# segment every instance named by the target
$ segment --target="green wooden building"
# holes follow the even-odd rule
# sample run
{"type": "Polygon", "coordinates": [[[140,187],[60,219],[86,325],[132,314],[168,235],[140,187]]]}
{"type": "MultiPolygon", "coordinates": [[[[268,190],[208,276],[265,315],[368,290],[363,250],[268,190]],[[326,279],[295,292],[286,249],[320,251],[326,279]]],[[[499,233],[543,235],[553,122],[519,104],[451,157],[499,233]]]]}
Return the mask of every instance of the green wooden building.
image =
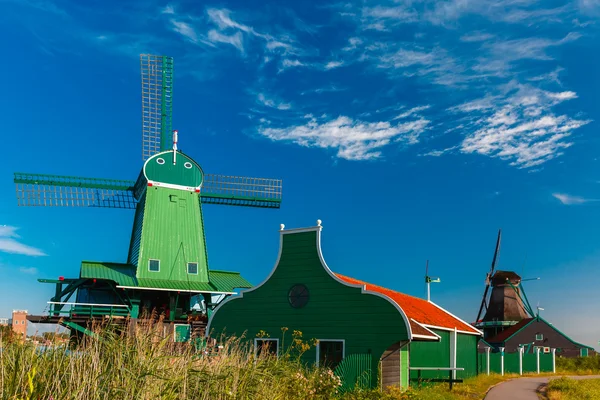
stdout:
{"type": "Polygon", "coordinates": [[[354,385],[358,376],[369,377],[362,383],[371,386],[384,386],[396,385],[406,388],[420,373],[422,378],[449,378],[449,372],[456,379],[477,375],[477,345],[481,332],[432,302],[334,273],[327,265],[323,257],[320,244],[322,227],[319,220],[316,227],[285,230],[283,224],[281,229],[279,254],[273,270],[261,284],[230,298],[218,306],[209,320],[207,331],[215,338],[221,335],[243,335],[254,343],[256,349],[264,349],[265,344],[274,353],[281,352],[284,333],[282,328],[302,331],[304,339],[318,339],[318,344],[303,355],[305,361],[330,366],[344,379],[346,387],[354,385]]]}

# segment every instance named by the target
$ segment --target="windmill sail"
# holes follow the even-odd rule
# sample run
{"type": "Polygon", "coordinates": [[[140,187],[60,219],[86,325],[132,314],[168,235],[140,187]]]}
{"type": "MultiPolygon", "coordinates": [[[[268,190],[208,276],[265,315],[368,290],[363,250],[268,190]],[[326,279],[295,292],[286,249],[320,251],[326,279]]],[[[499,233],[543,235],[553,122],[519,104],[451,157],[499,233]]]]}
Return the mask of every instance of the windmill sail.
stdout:
{"type": "Polygon", "coordinates": [[[232,205],[269,208],[279,208],[281,203],[282,195],[282,181],[278,179],[257,178],[247,177],[230,176],[215,174],[205,174],[203,183],[200,194],[202,203],[232,205]]]}
{"type": "Polygon", "coordinates": [[[140,56],[142,91],[142,156],[144,161],[158,152],[170,149],[172,133],[172,104],[173,82],[173,57],[143,54],[140,56]]]}
{"type": "Polygon", "coordinates": [[[134,181],[77,177],[39,174],[15,173],[14,177],[18,206],[56,206],[79,207],[99,207],[112,208],[135,209],[137,202],[133,194],[134,181]]]}

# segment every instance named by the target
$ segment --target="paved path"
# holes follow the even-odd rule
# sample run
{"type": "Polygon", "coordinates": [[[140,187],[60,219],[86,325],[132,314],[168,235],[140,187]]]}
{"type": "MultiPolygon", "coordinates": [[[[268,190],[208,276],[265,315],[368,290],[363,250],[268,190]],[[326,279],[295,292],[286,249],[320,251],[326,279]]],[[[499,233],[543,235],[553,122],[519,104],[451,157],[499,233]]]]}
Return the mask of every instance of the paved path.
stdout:
{"type": "MultiPolygon", "coordinates": [[[[504,382],[496,386],[489,391],[484,400],[538,400],[537,389],[542,385],[548,383],[549,379],[553,379],[555,377],[534,377],[530,378],[520,378],[504,382]]],[[[600,375],[594,375],[590,376],[568,376],[569,378],[578,379],[600,379],[600,375]]]]}

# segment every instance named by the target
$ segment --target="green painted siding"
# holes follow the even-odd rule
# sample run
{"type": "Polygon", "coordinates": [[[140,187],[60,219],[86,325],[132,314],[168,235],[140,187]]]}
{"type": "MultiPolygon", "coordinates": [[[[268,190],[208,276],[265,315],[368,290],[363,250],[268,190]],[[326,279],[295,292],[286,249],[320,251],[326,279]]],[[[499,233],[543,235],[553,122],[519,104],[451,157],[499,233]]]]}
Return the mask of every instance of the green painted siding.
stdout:
{"type": "MultiPolygon", "coordinates": [[[[450,332],[448,331],[431,329],[442,338],[437,342],[411,342],[410,347],[410,368],[425,367],[450,367],[450,332]]],[[[424,379],[431,378],[448,378],[448,371],[422,371],[421,377],[424,379]]],[[[418,375],[418,371],[411,371],[410,376],[411,380],[417,379],[418,375]]]]}
{"type": "Polygon", "coordinates": [[[457,371],[457,379],[463,379],[477,375],[477,343],[480,337],[479,336],[457,333],[457,367],[464,368],[464,371],[457,371]]]}
{"type": "Polygon", "coordinates": [[[409,366],[410,368],[409,361],[409,345],[404,345],[400,350],[400,359],[401,367],[400,369],[401,373],[400,377],[401,381],[401,387],[407,388],[409,385],[409,366]]]}
{"type": "Polygon", "coordinates": [[[133,226],[128,257],[128,263],[133,265],[138,266],[139,253],[142,235],[144,212],[146,201],[146,194],[145,191],[141,198],[136,207],[133,226]]]}
{"type": "Polygon", "coordinates": [[[151,181],[196,188],[201,185],[203,177],[202,169],[194,160],[180,152],[177,152],[176,164],[173,164],[173,151],[166,151],[168,152],[158,153],[147,160],[144,166],[144,173],[147,179],[151,181]],[[157,162],[158,159],[164,160],[163,165],[157,162]],[[191,164],[191,168],[185,168],[186,163],[191,164]]]}
{"type": "Polygon", "coordinates": [[[511,373],[518,374],[519,374],[519,360],[520,356],[518,352],[514,353],[505,353],[504,356],[504,373],[507,374],[511,373]]]}
{"type": "MultiPolygon", "coordinates": [[[[376,385],[379,360],[384,351],[394,343],[408,339],[407,328],[401,315],[392,303],[383,298],[373,295],[361,293],[361,289],[344,285],[329,275],[320,261],[317,249],[317,231],[282,234],[283,246],[279,262],[271,277],[261,286],[223,304],[212,317],[210,327],[212,337],[219,337],[223,331],[228,335],[240,335],[246,332],[246,338],[253,339],[260,330],[264,330],[273,338],[279,338],[284,346],[290,343],[292,330],[302,330],[305,339],[345,339],[345,356],[352,354],[373,354],[372,381],[376,385]],[[305,284],[309,291],[309,301],[303,308],[292,308],[288,299],[289,289],[296,284],[305,284]],[[290,328],[283,341],[281,327],[290,328]]],[[[308,362],[316,362],[316,350],[313,348],[305,354],[304,360],[308,362]]]]}
{"type": "Polygon", "coordinates": [[[208,282],[208,266],[199,198],[198,193],[161,187],[149,187],[146,192],[137,273],[137,278],[198,282],[208,282]],[[160,260],[160,272],[152,272],[148,270],[148,259],[155,259],[160,260]],[[198,262],[198,274],[187,274],[187,262],[198,262]]]}

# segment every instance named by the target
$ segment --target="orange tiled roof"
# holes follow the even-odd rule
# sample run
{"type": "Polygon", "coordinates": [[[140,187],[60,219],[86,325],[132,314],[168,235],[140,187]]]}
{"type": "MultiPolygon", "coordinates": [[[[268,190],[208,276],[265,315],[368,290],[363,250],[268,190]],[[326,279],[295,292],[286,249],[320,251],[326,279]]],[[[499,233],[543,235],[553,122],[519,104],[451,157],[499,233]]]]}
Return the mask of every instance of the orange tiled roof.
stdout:
{"type": "MultiPolygon", "coordinates": [[[[334,274],[340,279],[347,283],[365,285],[367,290],[382,294],[393,300],[396,304],[402,308],[409,320],[413,319],[419,323],[428,326],[433,326],[450,329],[455,329],[475,334],[480,334],[480,332],[470,325],[453,316],[432,303],[422,299],[385,288],[338,274],[334,274]]],[[[411,322],[411,329],[413,329],[413,334],[425,334],[420,332],[424,328],[420,327],[416,329],[412,327],[416,325],[411,322]]],[[[432,333],[427,333],[428,336],[432,333]]]]}

